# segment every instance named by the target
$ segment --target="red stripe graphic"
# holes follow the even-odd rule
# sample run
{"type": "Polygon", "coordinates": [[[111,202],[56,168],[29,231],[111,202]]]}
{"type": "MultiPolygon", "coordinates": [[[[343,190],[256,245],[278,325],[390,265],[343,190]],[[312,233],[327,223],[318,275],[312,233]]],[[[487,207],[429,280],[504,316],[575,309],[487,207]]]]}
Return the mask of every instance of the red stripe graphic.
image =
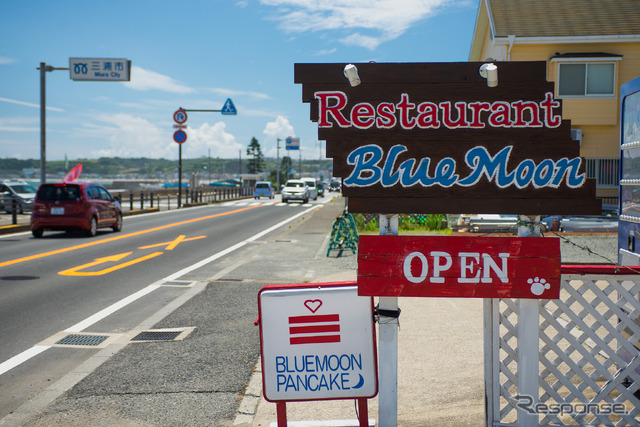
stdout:
{"type": "Polygon", "coordinates": [[[340,332],[340,325],[330,325],[306,326],[289,327],[289,329],[291,334],[308,334],[312,333],[335,332],[340,332]]]}
{"type": "Polygon", "coordinates": [[[290,345],[300,344],[323,343],[329,343],[340,342],[340,335],[331,335],[329,336],[320,336],[298,337],[290,337],[290,345]]]}
{"type": "Polygon", "coordinates": [[[289,317],[289,324],[298,323],[305,323],[328,322],[335,322],[339,321],[339,314],[331,314],[329,315],[321,315],[299,316],[295,316],[289,317]]]}
{"type": "Polygon", "coordinates": [[[339,314],[331,314],[327,315],[293,316],[289,317],[290,345],[303,344],[330,343],[340,342],[341,338],[340,335],[339,314]]]}

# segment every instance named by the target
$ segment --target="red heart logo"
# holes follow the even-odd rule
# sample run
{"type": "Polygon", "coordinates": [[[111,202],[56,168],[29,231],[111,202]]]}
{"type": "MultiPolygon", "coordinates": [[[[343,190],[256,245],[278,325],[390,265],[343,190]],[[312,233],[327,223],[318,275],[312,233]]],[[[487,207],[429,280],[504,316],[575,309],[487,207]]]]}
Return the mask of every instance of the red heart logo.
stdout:
{"type": "Polygon", "coordinates": [[[311,311],[313,313],[315,313],[320,307],[323,304],[321,300],[306,300],[304,303],[305,307],[311,311]]]}

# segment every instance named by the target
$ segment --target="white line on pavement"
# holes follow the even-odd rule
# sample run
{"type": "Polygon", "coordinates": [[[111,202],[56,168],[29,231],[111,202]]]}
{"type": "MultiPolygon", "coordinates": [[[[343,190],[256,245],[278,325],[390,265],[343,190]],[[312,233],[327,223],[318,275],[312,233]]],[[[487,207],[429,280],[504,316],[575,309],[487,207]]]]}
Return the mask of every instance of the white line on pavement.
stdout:
{"type": "MultiPolygon", "coordinates": [[[[175,280],[180,277],[186,274],[220,258],[254,241],[303,215],[304,215],[323,205],[317,205],[299,213],[232,246],[175,273],[154,284],[148,286],[133,294],[128,296],[82,321],[63,331],[68,333],[80,332],[94,324],[153,291],[160,287],[162,282],[175,280]]],[[[50,346],[37,345],[30,348],[0,364],[0,375],[16,367],[52,347],[50,346]]]]}

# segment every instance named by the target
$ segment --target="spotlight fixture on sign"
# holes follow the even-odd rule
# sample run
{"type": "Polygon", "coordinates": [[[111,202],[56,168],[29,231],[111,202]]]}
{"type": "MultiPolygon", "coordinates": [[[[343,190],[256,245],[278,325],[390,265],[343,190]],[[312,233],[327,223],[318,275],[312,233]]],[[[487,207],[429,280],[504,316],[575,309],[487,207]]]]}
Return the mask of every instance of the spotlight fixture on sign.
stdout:
{"type": "Polygon", "coordinates": [[[498,87],[498,70],[496,65],[492,63],[486,63],[481,65],[479,69],[479,73],[483,78],[487,79],[487,83],[488,87],[498,87]]]}
{"type": "Polygon", "coordinates": [[[350,85],[353,87],[357,86],[361,83],[356,66],[352,64],[347,64],[349,65],[346,65],[343,72],[345,76],[349,81],[350,85]]]}

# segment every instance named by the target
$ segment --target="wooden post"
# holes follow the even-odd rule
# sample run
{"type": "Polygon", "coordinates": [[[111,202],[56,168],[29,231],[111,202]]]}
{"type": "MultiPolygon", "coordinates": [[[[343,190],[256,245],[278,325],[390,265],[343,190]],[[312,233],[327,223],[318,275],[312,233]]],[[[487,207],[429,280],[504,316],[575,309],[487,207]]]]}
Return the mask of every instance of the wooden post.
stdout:
{"type": "MultiPolygon", "coordinates": [[[[518,394],[522,396],[531,396],[532,400],[532,407],[536,407],[539,396],[539,386],[538,382],[539,372],[539,301],[535,299],[520,299],[518,302],[519,306],[518,325],[518,347],[517,351],[518,371],[518,394]]],[[[540,237],[540,216],[530,218],[524,215],[519,215],[520,222],[525,224],[518,226],[518,237],[540,237]]],[[[518,412],[518,427],[537,427],[539,417],[537,413],[531,413],[519,407],[518,412]]]]}

